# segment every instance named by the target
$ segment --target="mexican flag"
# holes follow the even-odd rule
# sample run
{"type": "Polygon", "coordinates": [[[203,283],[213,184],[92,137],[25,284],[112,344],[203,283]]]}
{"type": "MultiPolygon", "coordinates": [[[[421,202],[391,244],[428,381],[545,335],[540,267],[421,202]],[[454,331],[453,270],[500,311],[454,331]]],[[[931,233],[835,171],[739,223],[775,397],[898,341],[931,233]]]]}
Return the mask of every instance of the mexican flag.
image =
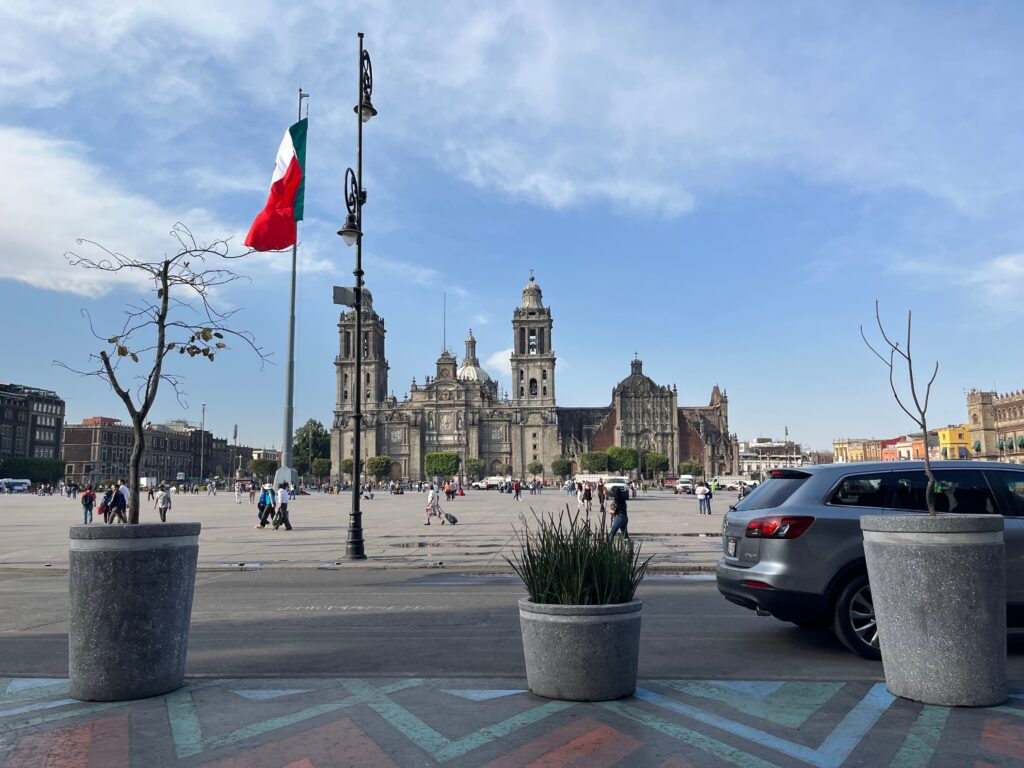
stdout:
{"type": "Polygon", "coordinates": [[[283,249],[296,243],[297,235],[296,223],[303,218],[305,170],[305,156],[308,120],[304,118],[290,127],[286,132],[277,153],[269,196],[264,209],[256,217],[245,240],[245,245],[257,251],[269,251],[283,249]]]}

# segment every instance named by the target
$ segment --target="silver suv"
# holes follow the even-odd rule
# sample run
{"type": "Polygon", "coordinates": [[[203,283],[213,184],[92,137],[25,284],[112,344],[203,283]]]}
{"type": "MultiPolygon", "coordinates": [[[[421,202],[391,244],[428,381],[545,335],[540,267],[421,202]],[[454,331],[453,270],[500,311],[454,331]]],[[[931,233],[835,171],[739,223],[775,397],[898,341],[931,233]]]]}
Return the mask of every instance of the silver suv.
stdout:
{"type": "MultiPolygon", "coordinates": [[[[821,465],[770,471],[768,480],[728,511],[723,524],[723,555],[717,566],[717,588],[727,600],[765,615],[769,614],[804,627],[830,627],[848,648],[866,658],[881,658],[870,587],[867,577],[859,519],[862,515],[925,512],[926,478],[921,461],[821,465]]],[[[1024,466],[978,461],[932,462],[937,481],[936,502],[938,512],[1004,514],[1008,612],[1008,626],[1024,626],[1024,466]]]]}

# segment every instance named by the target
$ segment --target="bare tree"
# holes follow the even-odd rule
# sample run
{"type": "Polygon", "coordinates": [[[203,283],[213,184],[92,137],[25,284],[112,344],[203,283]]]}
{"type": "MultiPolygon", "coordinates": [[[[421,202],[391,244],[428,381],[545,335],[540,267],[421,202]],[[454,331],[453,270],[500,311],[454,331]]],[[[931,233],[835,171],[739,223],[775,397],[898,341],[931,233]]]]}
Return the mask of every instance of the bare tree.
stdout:
{"type": "Polygon", "coordinates": [[[890,388],[897,404],[914,422],[922,431],[924,438],[924,458],[925,472],[928,480],[926,490],[926,504],[930,514],[936,514],[935,503],[935,492],[936,480],[930,463],[927,420],[926,416],[929,403],[931,388],[937,376],[939,363],[935,362],[934,369],[925,389],[923,399],[919,396],[911,349],[912,312],[908,309],[906,340],[905,349],[898,340],[893,341],[886,332],[880,317],[879,301],[875,300],[876,322],[882,339],[888,350],[887,356],[879,352],[868,339],[862,324],[860,331],[862,338],[867,346],[882,362],[888,368],[890,388]],[[896,367],[905,365],[909,384],[910,397],[913,407],[913,412],[904,403],[896,383],[896,367]]]}
{"type": "Polygon", "coordinates": [[[160,383],[167,382],[182,403],[181,378],[165,370],[166,359],[174,353],[213,362],[230,338],[239,341],[257,354],[262,364],[268,357],[249,332],[230,327],[230,319],[239,310],[219,311],[210,304],[216,290],[240,279],[240,275],[216,264],[248,255],[251,251],[231,256],[228,239],[201,243],[186,226],[180,222],[175,224],[170,233],[176,244],[176,252],[157,261],[145,261],[112,251],[94,241],[79,239],[77,243],[97,251],[95,258],[72,252],[64,254],[71,265],[112,275],[119,274],[141,277],[151,284],[150,292],[137,301],[125,305],[125,319],[120,331],[112,336],[97,334],[88,310],[82,310],[94,336],[108,347],[88,357],[97,366],[91,370],[78,370],[58,361],[58,365],[85,376],[96,376],[106,381],[123,402],[131,418],[133,439],[129,468],[129,523],[139,523],[140,467],[145,449],[144,425],[157,396],[160,383]]]}

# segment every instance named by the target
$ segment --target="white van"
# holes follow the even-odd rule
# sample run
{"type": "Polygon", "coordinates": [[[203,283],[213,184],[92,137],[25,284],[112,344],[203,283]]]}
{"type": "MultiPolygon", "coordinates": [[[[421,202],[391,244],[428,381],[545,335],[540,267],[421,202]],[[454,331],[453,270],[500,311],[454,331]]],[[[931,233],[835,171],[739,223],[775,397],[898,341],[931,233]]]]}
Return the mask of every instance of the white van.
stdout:
{"type": "Polygon", "coordinates": [[[677,494],[692,494],[694,490],[695,484],[694,475],[681,475],[676,482],[674,492],[677,494]]]}

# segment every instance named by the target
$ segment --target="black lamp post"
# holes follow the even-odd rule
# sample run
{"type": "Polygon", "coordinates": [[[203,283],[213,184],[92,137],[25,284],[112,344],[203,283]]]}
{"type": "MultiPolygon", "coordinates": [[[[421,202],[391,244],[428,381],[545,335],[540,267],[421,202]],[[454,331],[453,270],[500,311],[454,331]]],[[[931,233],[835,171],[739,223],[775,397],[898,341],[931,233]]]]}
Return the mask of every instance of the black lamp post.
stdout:
{"type": "Polygon", "coordinates": [[[356,246],[356,256],[354,297],[355,327],[355,351],[353,477],[352,499],[345,558],[359,560],[366,559],[363,536],[360,504],[361,492],[360,481],[362,410],[362,356],[363,352],[361,322],[363,279],[361,252],[362,241],[361,220],[362,207],[366,200],[366,192],[362,185],[363,157],[363,123],[367,122],[378,113],[371,103],[372,85],[372,68],[369,54],[363,47],[363,33],[359,32],[359,47],[358,100],[354,110],[357,115],[358,144],[357,155],[357,171],[347,168],[345,176],[346,204],[348,212],[344,225],[338,233],[346,244],[356,246]]]}

